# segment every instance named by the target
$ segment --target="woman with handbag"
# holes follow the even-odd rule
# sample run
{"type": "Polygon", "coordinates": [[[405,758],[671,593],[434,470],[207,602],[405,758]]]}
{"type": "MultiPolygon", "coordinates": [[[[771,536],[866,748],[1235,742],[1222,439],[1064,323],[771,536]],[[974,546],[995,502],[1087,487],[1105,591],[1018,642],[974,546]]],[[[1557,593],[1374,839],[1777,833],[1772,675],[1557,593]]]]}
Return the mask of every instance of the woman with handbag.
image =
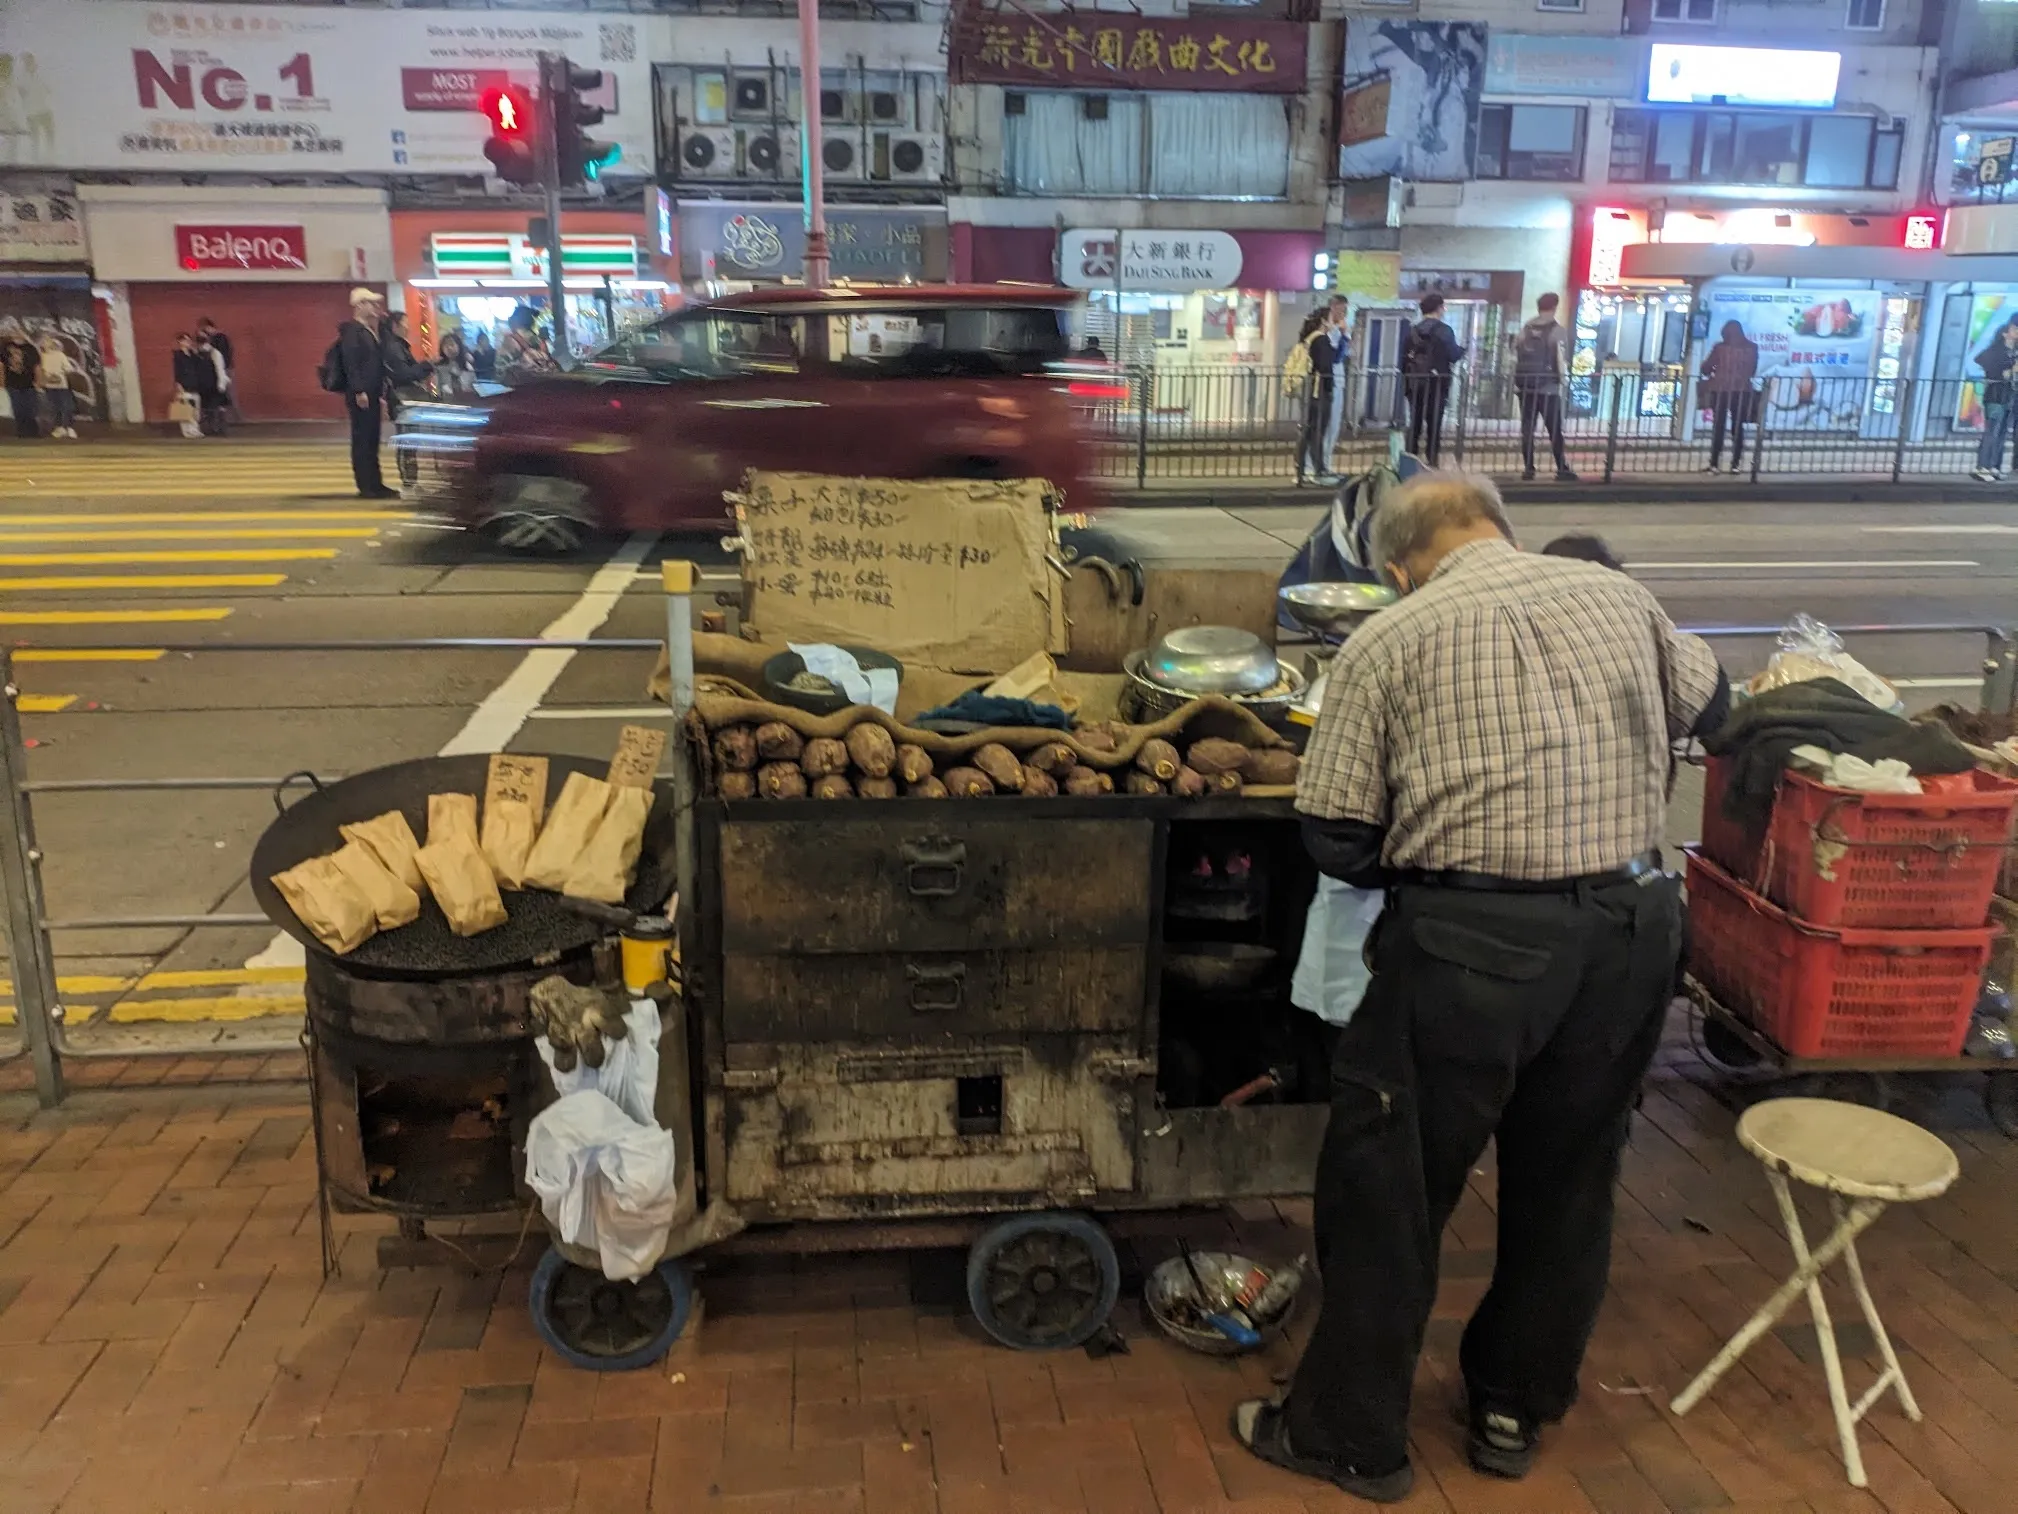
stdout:
{"type": "Polygon", "coordinates": [[[202,417],[217,404],[219,392],[216,361],[207,350],[199,350],[192,336],[186,332],[177,334],[173,359],[173,374],[176,392],[169,408],[169,419],[178,424],[183,437],[193,439],[203,435],[202,417]]]}

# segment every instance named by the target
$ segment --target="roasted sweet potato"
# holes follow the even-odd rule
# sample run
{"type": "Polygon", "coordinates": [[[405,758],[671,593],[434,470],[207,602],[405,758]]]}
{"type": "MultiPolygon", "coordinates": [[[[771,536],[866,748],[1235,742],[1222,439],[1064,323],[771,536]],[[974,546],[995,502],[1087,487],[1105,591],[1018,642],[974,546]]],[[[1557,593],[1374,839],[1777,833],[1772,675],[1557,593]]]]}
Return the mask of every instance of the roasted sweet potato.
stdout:
{"type": "Polygon", "coordinates": [[[985,773],[975,768],[967,767],[958,767],[948,770],[943,776],[943,782],[947,792],[951,797],[965,798],[985,796],[994,793],[994,785],[985,773]]]}
{"type": "Polygon", "coordinates": [[[1208,793],[1218,795],[1239,794],[1244,786],[1240,773],[1236,770],[1206,775],[1206,780],[1208,793]]]}
{"type": "Polygon", "coordinates": [[[758,750],[751,728],[744,726],[730,726],[715,732],[712,743],[715,762],[725,772],[747,773],[754,770],[758,764],[758,750]]]}
{"type": "Polygon", "coordinates": [[[897,747],[895,757],[897,774],[905,784],[916,784],[933,776],[933,765],[931,756],[922,747],[905,742],[897,747]]]}
{"type": "Polygon", "coordinates": [[[1135,766],[1137,770],[1162,784],[1174,778],[1182,764],[1177,748],[1168,741],[1152,738],[1144,743],[1136,755],[1135,766]]]}
{"type": "Polygon", "coordinates": [[[884,779],[889,777],[897,763],[897,746],[887,730],[873,722],[863,721],[846,732],[845,743],[848,754],[858,772],[871,778],[884,779]]]}
{"type": "Polygon", "coordinates": [[[1076,729],[1072,734],[1083,749],[1090,751],[1111,752],[1117,750],[1118,742],[1115,734],[1108,724],[1100,723],[1076,729]]]}
{"type": "Polygon", "coordinates": [[[1049,774],[1025,765],[1023,774],[1024,780],[1020,793],[1025,797],[1055,797],[1059,791],[1057,781],[1049,774]]]}
{"type": "Polygon", "coordinates": [[[1257,785],[1294,785],[1298,779],[1299,759],[1295,753],[1282,748],[1250,750],[1240,771],[1246,783],[1257,785]]]}
{"type": "Polygon", "coordinates": [[[806,743],[800,758],[801,769],[809,779],[845,774],[849,761],[848,749],[842,741],[832,738],[816,738],[806,743]]]}
{"type": "Polygon", "coordinates": [[[774,761],[761,766],[756,774],[757,790],[765,798],[776,799],[805,797],[808,791],[806,778],[796,762],[774,761]]]}
{"type": "Polygon", "coordinates": [[[846,776],[839,774],[829,774],[814,780],[811,790],[812,798],[825,800],[854,798],[854,791],[846,776]]]}
{"type": "Polygon", "coordinates": [[[898,792],[896,780],[890,777],[863,776],[855,781],[855,790],[858,796],[865,799],[894,799],[898,792]]]}
{"type": "Polygon", "coordinates": [[[970,754],[970,765],[987,776],[996,790],[1011,793],[1020,791],[1023,785],[1023,768],[1013,752],[1001,743],[987,743],[970,754]]]}
{"type": "Polygon", "coordinates": [[[720,797],[728,801],[752,798],[756,792],[756,781],[754,773],[739,771],[727,771],[720,776],[718,787],[720,797]]]}
{"type": "Polygon", "coordinates": [[[1176,777],[1171,781],[1171,792],[1180,797],[1189,798],[1203,797],[1208,791],[1208,782],[1203,775],[1189,767],[1180,767],[1176,777]]]}
{"type": "Polygon", "coordinates": [[[766,762],[784,761],[797,762],[804,751],[804,741],[794,729],[782,722],[769,722],[757,727],[753,733],[758,755],[766,762]]]}
{"type": "Polygon", "coordinates": [[[1065,793],[1074,796],[1086,796],[1111,794],[1114,787],[1112,779],[1107,773],[1089,768],[1075,768],[1066,778],[1063,787],[1065,793]]]}
{"type": "Polygon", "coordinates": [[[1061,742],[1051,742],[1037,748],[1024,759],[1023,766],[1056,778],[1076,766],[1077,758],[1071,747],[1061,742]]]}
{"type": "Polygon", "coordinates": [[[1125,775],[1124,786],[1125,792],[1132,795],[1159,795],[1166,792],[1165,785],[1147,773],[1139,771],[1131,771],[1125,775]]]}
{"type": "Polygon", "coordinates": [[[1249,754],[1248,749],[1237,742],[1216,738],[1207,738],[1192,743],[1186,757],[1186,764],[1209,778],[1224,773],[1239,773],[1249,754]]]}
{"type": "Polygon", "coordinates": [[[906,797],[926,799],[943,799],[949,797],[945,784],[936,776],[928,772],[924,776],[908,784],[906,790],[906,797]]]}

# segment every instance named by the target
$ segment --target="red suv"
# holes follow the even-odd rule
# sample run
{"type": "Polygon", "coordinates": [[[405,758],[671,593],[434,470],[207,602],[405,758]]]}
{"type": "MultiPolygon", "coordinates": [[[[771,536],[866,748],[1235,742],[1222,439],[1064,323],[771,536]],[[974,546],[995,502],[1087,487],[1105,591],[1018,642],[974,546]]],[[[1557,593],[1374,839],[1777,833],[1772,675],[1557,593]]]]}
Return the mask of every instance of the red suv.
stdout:
{"type": "Polygon", "coordinates": [[[409,496],[439,492],[450,512],[520,550],[572,550],[594,530],[711,529],[729,521],[723,497],[750,467],[883,477],[1043,477],[1063,488],[1075,510],[1092,504],[1092,453],[1081,424],[1111,378],[1068,359],[1069,290],[1018,286],[906,286],[759,290],[686,309],[630,334],[566,374],[529,383],[470,405],[418,402],[401,411],[394,441],[409,496]]]}

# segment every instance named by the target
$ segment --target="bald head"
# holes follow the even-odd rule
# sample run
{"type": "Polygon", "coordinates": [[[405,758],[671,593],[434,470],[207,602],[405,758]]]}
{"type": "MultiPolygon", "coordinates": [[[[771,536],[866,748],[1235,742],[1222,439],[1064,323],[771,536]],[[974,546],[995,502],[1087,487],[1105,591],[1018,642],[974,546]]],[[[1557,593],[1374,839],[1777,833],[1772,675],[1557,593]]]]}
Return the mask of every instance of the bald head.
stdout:
{"type": "Polygon", "coordinates": [[[1382,566],[1406,593],[1420,587],[1449,553],[1480,539],[1513,540],[1513,530],[1495,485],[1485,476],[1451,471],[1421,472],[1383,499],[1371,523],[1370,542],[1375,562],[1382,566]]]}

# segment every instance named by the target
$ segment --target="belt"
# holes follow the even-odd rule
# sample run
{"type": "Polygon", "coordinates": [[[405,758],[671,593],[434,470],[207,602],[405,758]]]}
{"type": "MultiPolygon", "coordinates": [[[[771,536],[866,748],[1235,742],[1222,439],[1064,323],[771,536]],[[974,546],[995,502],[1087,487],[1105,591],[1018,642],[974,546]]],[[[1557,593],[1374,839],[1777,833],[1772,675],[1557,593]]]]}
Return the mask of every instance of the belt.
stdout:
{"type": "Polygon", "coordinates": [[[1570,877],[1546,880],[1517,879],[1488,874],[1459,871],[1402,871],[1395,879],[1400,885],[1473,891],[1527,894],[1571,894],[1583,889],[1599,888],[1626,883],[1662,870],[1658,853],[1648,853],[1618,868],[1570,877]]]}

